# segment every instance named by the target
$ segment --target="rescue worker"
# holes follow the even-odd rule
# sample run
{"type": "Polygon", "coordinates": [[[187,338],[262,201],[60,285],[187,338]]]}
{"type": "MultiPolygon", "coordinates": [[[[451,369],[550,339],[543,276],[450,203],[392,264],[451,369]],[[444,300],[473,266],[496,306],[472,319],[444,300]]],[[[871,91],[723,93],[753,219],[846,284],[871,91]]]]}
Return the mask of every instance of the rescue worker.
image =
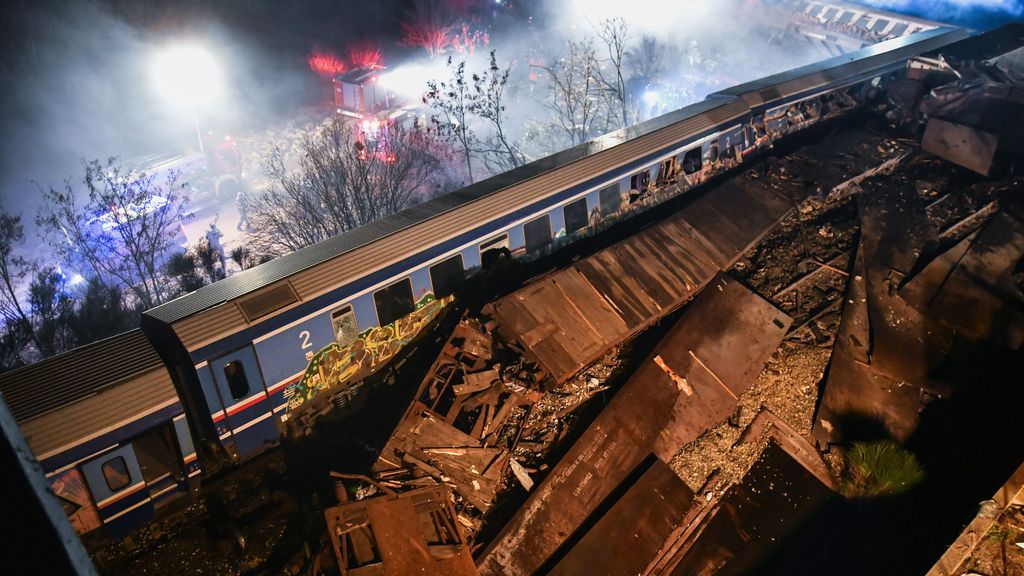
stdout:
{"type": "Polygon", "coordinates": [[[240,189],[236,197],[236,204],[239,215],[239,221],[236,229],[239,231],[251,232],[251,226],[248,215],[250,204],[248,197],[244,189],[240,189]]]}
{"type": "Polygon", "coordinates": [[[206,234],[206,238],[211,249],[217,252],[225,277],[227,274],[226,255],[220,240],[223,236],[223,234],[216,225],[216,222],[211,222],[210,227],[206,234]]]}

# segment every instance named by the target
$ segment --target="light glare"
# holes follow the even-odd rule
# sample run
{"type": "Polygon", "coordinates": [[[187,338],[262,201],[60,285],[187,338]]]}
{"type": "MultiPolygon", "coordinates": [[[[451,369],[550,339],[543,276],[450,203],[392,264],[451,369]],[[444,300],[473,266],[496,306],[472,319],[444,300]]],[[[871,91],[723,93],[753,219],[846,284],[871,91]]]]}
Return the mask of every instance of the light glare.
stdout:
{"type": "Polygon", "coordinates": [[[211,99],[221,89],[221,77],[219,68],[210,54],[200,46],[191,44],[184,44],[165,47],[154,55],[154,65],[151,71],[155,85],[162,95],[172,102],[196,106],[211,99]]]}

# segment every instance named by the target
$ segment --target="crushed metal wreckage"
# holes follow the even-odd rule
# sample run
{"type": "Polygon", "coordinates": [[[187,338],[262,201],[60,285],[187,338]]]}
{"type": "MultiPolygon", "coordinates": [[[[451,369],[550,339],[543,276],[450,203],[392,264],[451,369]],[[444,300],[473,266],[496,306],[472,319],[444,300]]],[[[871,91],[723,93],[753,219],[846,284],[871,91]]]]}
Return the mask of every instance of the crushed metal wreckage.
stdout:
{"type": "Polygon", "coordinates": [[[917,133],[851,126],[804,147],[765,158],[695,198],[677,213],[563,269],[538,278],[477,314],[467,313],[453,330],[380,453],[359,499],[325,511],[334,558],[344,573],[395,574],[439,569],[452,574],[591,574],[598,565],[607,574],[745,574],[765,561],[834,498],[844,448],[866,415],[894,440],[913,439],[926,419],[929,404],[955,396],[958,382],[943,370],[967,341],[1019,351],[1024,343],[1024,215],[1019,180],[993,169],[985,179],[952,165],[965,161],[920,152],[933,122],[968,123],[937,108],[921,116],[921,101],[948,81],[950,71],[922,66],[886,103],[890,125],[912,108],[917,133]]]}
{"type": "Polygon", "coordinates": [[[790,323],[789,318],[727,276],[719,275],[700,295],[663,340],[560,461],[478,559],[482,574],[531,574],[540,569],[600,507],[603,501],[615,492],[651,458],[670,459],[680,447],[693,440],[711,426],[728,418],[735,408],[737,398],[760,372],[769,355],[776,349],[790,323]],[[681,391],[674,380],[652,359],[658,355],[692,386],[696,394],[690,396],[681,391]]]}
{"type": "Polygon", "coordinates": [[[444,576],[475,576],[477,572],[467,543],[456,523],[451,494],[446,486],[427,486],[398,494],[366,477],[332,473],[333,478],[362,480],[379,488],[379,494],[350,502],[345,484],[340,483],[337,492],[341,503],[324,511],[330,545],[341,574],[354,576],[372,574],[376,576],[418,574],[444,576]]]}

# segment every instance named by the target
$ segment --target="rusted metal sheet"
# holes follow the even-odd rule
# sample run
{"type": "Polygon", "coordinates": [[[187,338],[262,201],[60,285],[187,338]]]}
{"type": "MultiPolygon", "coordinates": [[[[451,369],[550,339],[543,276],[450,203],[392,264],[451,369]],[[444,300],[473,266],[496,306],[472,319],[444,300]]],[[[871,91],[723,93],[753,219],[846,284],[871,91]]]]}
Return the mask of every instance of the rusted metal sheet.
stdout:
{"type": "Polygon", "coordinates": [[[868,304],[868,280],[866,272],[864,250],[860,246],[854,258],[854,266],[844,302],[841,322],[834,346],[826,383],[812,431],[812,436],[820,447],[842,440],[845,435],[868,421],[877,420],[896,438],[907,438],[917,425],[917,415],[921,408],[921,395],[919,387],[906,386],[871,367],[874,328],[868,304]]]}
{"type": "Polygon", "coordinates": [[[777,348],[792,319],[726,275],[718,274],[601,413],[524,504],[479,559],[481,574],[533,574],[551,556],[652,452],[667,462],[681,447],[733,413],[739,395],[751,385],[771,353],[777,348]],[[683,393],[670,374],[653,360],[657,356],[678,376],[684,378],[695,392],[692,396],[683,393]]]}
{"type": "Polygon", "coordinates": [[[508,341],[518,341],[532,358],[558,382],[562,382],[601,356],[611,347],[654,323],[690,299],[722,269],[727,268],[782,220],[792,208],[790,201],[767,187],[730,181],[694,202],[663,222],[599,252],[496,302],[493,307],[500,334],[508,341]]]}
{"type": "Polygon", "coordinates": [[[398,495],[386,495],[359,501],[345,503],[324,511],[329,535],[342,576],[404,576],[410,574],[446,576],[473,576],[477,574],[469,548],[457,525],[449,491],[443,485],[417,489],[398,495]]]}
{"type": "Polygon", "coordinates": [[[1014,282],[1015,268],[1024,256],[1024,224],[1003,210],[997,214],[976,234],[965,239],[932,261],[900,289],[900,296],[918,310],[965,335],[978,339],[988,339],[1013,349],[1019,349],[1024,341],[1024,299],[1014,282]]]}
{"type": "MultiPolygon", "coordinates": [[[[835,487],[831,473],[812,444],[797,431],[766,408],[762,408],[738,440],[737,444],[756,444],[761,450],[739,484],[722,491],[709,491],[698,497],[697,504],[665,539],[663,545],[646,568],[634,572],[648,576],[664,576],[670,574],[695,574],[716,573],[696,570],[695,565],[702,568],[724,566],[728,573],[742,573],[740,566],[753,566],[750,551],[754,557],[763,557],[764,549],[800,523],[835,487]],[[765,515],[770,519],[772,512],[732,518],[743,542],[751,542],[753,551],[740,546],[738,550],[715,550],[710,558],[701,559],[693,551],[714,546],[714,542],[701,544],[702,533],[710,526],[723,523],[719,516],[724,504],[727,514],[732,514],[736,504],[737,494],[761,495],[753,504],[754,509],[773,510],[778,513],[766,528],[763,524],[765,515]],[[784,461],[786,471],[780,479],[764,474],[767,447],[772,444],[780,449],[793,462],[784,461]],[[694,568],[693,572],[679,569],[680,564],[694,568]],[[791,477],[784,475],[794,469],[799,471],[791,477]],[[737,566],[729,566],[735,559],[741,559],[737,566]],[[769,480],[765,486],[764,477],[769,480]]],[[[768,453],[767,461],[779,460],[778,454],[768,453]]]]}
{"type": "Polygon", "coordinates": [[[635,576],[645,568],[673,529],[681,520],[693,502],[693,492],[661,459],[653,458],[648,469],[572,548],[550,572],[550,576],[587,576],[597,573],[607,576],[635,576]]]}
{"type": "Polygon", "coordinates": [[[784,442],[772,437],[742,481],[725,491],[722,497],[709,503],[693,525],[688,526],[671,558],[665,559],[654,569],[643,573],[652,576],[687,576],[696,574],[735,575],[752,573],[768,557],[774,549],[833,494],[829,486],[821,481],[818,475],[805,467],[785,446],[784,442]]]}

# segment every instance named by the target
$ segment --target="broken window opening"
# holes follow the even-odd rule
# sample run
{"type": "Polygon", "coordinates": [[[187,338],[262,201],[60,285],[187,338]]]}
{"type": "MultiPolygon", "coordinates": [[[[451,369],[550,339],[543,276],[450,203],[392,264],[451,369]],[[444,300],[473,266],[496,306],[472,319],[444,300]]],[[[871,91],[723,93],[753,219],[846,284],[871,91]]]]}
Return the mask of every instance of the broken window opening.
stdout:
{"type": "Polygon", "coordinates": [[[702,169],[701,149],[698,147],[690,150],[684,154],[683,165],[683,172],[688,175],[696,173],[702,169]]]}
{"type": "Polygon", "coordinates": [[[461,253],[457,254],[430,267],[429,272],[435,298],[443,298],[453,293],[458,286],[465,280],[465,272],[461,253]]]}
{"type": "Polygon", "coordinates": [[[718,162],[720,157],[718,143],[714,141],[708,148],[706,157],[707,161],[713,164],[714,163],[718,162]]]}
{"type": "Polygon", "coordinates": [[[602,189],[599,193],[600,212],[603,217],[618,212],[621,206],[621,197],[618,184],[613,184],[602,189]]]}
{"type": "Polygon", "coordinates": [[[479,249],[481,256],[481,266],[484,268],[489,268],[496,263],[500,256],[505,255],[509,255],[509,240],[507,232],[483,242],[479,245],[479,249]]]}
{"type": "Polygon", "coordinates": [[[563,216],[565,224],[565,231],[567,235],[573,233],[586,227],[588,222],[587,214],[586,199],[582,198],[563,207],[563,216]]]}
{"type": "Polygon", "coordinates": [[[386,326],[407,315],[415,310],[415,303],[410,279],[406,278],[388,286],[374,293],[374,302],[378,317],[379,326],[386,326]]]}
{"type": "Polygon", "coordinates": [[[250,386],[245,371],[244,366],[240,360],[234,360],[227,363],[223,368],[223,372],[227,381],[230,393],[233,399],[238,400],[248,396],[250,391],[250,386]]]}
{"type": "Polygon", "coordinates": [[[358,335],[358,328],[356,319],[351,305],[346,305],[336,310],[331,313],[331,321],[336,343],[343,347],[354,342],[358,335]]]}
{"type": "Polygon", "coordinates": [[[527,252],[533,252],[542,249],[552,243],[550,220],[550,216],[546,214],[524,224],[524,229],[525,247],[527,252]]]}
{"type": "Polygon", "coordinates": [[[648,191],[650,178],[650,169],[646,169],[632,176],[631,175],[630,187],[629,202],[632,203],[645,196],[648,191]]]}
{"type": "Polygon", "coordinates": [[[678,177],[680,169],[680,164],[677,157],[673,156],[660,163],[658,177],[656,182],[656,186],[660,187],[674,184],[678,181],[678,177]]]}

